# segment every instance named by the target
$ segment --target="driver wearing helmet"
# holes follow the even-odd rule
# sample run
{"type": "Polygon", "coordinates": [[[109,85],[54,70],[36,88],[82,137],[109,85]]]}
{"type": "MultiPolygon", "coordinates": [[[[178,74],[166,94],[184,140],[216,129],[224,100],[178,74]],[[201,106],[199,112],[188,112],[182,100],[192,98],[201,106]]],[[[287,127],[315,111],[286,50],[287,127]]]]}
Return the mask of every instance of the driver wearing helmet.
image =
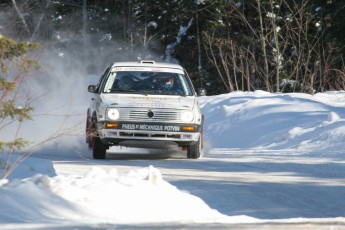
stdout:
{"type": "Polygon", "coordinates": [[[159,90],[169,90],[173,87],[174,79],[174,78],[170,76],[165,76],[167,77],[159,77],[155,78],[152,82],[152,88],[159,90]]]}
{"type": "Polygon", "coordinates": [[[166,89],[171,89],[173,86],[174,82],[174,78],[172,77],[167,77],[165,82],[164,87],[166,89]]]}

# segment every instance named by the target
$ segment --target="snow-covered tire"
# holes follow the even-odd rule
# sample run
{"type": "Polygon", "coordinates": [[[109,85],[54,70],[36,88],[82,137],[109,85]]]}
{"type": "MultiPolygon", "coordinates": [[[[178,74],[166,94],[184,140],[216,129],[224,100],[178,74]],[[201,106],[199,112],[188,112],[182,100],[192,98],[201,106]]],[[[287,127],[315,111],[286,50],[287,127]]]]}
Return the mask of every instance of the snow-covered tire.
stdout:
{"type": "Polygon", "coordinates": [[[197,142],[194,143],[189,146],[188,145],[187,152],[187,158],[192,159],[196,159],[200,158],[202,150],[202,136],[200,136],[197,142]]]}
{"type": "Polygon", "coordinates": [[[95,136],[94,138],[93,136],[93,142],[94,140],[93,147],[93,158],[96,159],[105,159],[106,155],[107,146],[106,145],[102,143],[101,139],[99,137],[95,136]]]}

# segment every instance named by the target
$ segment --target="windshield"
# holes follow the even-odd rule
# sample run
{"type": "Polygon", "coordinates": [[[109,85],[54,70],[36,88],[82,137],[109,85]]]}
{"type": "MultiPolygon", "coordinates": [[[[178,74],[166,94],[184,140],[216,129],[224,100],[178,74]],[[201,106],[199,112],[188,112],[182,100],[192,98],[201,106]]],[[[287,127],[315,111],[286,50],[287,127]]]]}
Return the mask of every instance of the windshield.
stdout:
{"type": "Polygon", "coordinates": [[[127,93],[150,94],[174,95],[189,96],[193,95],[193,92],[190,81],[188,79],[182,71],[170,72],[163,72],[141,71],[112,71],[109,75],[107,80],[104,86],[103,93],[127,93]]]}

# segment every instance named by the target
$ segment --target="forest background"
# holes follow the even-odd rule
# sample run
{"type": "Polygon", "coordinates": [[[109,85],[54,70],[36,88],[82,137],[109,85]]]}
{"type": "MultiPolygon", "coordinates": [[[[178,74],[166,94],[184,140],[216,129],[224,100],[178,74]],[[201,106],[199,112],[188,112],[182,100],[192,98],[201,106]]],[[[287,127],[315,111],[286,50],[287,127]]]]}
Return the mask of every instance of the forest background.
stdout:
{"type": "Polygon", "coordinates": [[[244,1],[220,0],[169,0],[165,1],[153,0],[64,0],[57,1],[47,0],[0,0],[0,34],[20,42],[36,42],[62,57],[68,55],[83,62],[89,72],[98,72],[111,62],[144,59],[152,59],[158,61],[178,63],[186,68],[197,88],[202,87],[207,89],[209,95],[218,94],[239,90],[245,91],[262,90],[273,92],[303,92],[310,93],[345,89],[345,67],[344,63],[345,23],[342,17],[345,12],[345,2],[334,0],[248,0],[244,1]]]}

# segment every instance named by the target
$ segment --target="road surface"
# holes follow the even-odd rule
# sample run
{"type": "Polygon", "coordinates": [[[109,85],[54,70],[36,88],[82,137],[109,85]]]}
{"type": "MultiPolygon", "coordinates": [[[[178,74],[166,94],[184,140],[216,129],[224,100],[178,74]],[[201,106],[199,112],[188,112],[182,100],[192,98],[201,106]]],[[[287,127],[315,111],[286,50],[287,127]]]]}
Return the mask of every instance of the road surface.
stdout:
{"type": "MultiPolygon", "coordinates": [[[[320,229],[332,227],[336,229],[345,228],[342,218],[337,217],[345,217],[345,165],[340,153],[321,154],[315,153],[297,153],[293,151],[266,151],[222,149],[210,149],[200,160],[187,159],[183,153],[175,151],[165,152],[159,151],[143,152],[127,149],[120,153],[108,154],[106,160],[93,160],[90,152],[74,152],[69,159],[54,160],[54,167],[57,174],[84,174],[95,166],[107,169],[116,168],[119,173],[125,173],[135,169],[146,167],[152,165],[160,170],[164,179],[178,188],[199,197],[212,208],[228,216],[247,216],[256,218],[268,222],[255,227],[259,229],[274,229],[278,227],[295,229],[294,228],[316,227],[320,229]]],[[[252,229],[252,225],[251,224],[235,225],[239,228],[252,229]]]]}

